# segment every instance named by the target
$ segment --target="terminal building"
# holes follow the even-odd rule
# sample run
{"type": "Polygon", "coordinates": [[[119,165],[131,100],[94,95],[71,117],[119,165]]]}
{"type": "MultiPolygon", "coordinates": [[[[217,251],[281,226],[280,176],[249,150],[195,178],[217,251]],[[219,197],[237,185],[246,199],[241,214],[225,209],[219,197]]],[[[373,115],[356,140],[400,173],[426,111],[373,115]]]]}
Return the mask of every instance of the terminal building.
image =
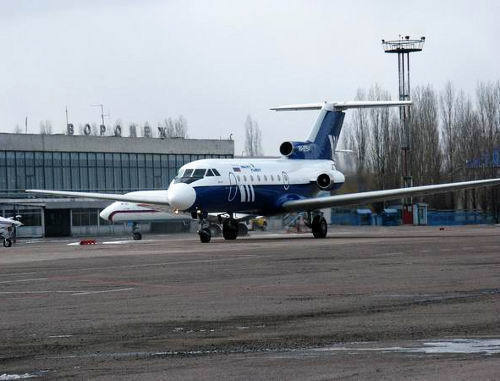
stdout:
{"type": "MultiPolygon", "coordinates": [[[[97,201],[85,199],[51,198],[24,193],[24,189],[44,189],[97,192],[124,193],[139,190],[166,189],[182,165],[195,160],[207,158],[232,158],[234,154],[234,140],[102,136],[13,134],[0,133],[0,215],[7,217],[21,215],[24,226],[18,229],[18,237],[39,237],[113,234],[127,232],[127,226],[113,225],[99,218],[99,212],[108,205],[110,201],[97,201]]],[[[142,225],[143,231],[167,232],[182,229],[183,225],[172,216],[172,220],[142,225]]]]}

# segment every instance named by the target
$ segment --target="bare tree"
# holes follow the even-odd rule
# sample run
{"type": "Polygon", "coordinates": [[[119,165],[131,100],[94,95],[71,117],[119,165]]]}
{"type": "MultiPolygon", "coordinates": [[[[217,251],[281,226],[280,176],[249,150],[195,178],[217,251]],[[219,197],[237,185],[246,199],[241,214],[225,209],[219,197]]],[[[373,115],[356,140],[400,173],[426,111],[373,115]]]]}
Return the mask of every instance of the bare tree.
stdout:
{"type": "Polygon", "coordinates": [[[52,124],[49,120],[45,120],[40,122],[40,134],[44,135],[48,135],[52,134],[52,124]]]}
{"type": "Polygon", "coordinates": [[[440,147],[438,110],[438,103],[436,95],[431,85],[423,87],[416,87],[412,95],[414,103],[412,108],[410,124],[411,138],[411,173],[414,179],[415,185],[421,185],[427,183],[436,183],[440,181],[442,155],[440,147]]]}
{"type": "Polygon", "coordinates": [[[245,152],[246,156],[254,157],[256,156],[260,156],[263,154],[262,149],[261,136],[261,132],[257,122],[253,120],[250,115],[248,115],[245,122],[245,152]]]}
{"type": "MultiPolygon", "coordinates": [[[[392,143],[391,134],[391,110],[388,108],[373,108],[369,110],[368,116],[370,136],[368,151],[370,167],[374,174],[375,183],[379,189],[384,189],[394,180],[388,178],[387,174],[390,166],[394,164],[389,160],[397,160],[399,156],[393,157],[389,156],[389,153],[392,153],[390,145],[392,143]]],[[[390,100],[390,94],[386,91],[376,84],[370,88],[368,95],[368,99],[373,100],[390,100]]]]}
{"type": "MultiPolygon", "coordinates": [[[[457,109],[455,90],[452,83],[448,81],[440,95],[441,129],[441,141],[443,153],[443,170],[445,175],[448,179],[448,181],[453,182],[455,178],[456,172],[460,169],[460,165],[457,161],[457,142],[458,138],[457,109]]],[[[453,192],[449,194],[449,208],[455,209],[457,193],[453,192]]]]}
{"type": "Polygon", "coordinates": [[[168,138],[184,138],[184,139],[188,137],[187,130],[187,120],[181,115],[178,117],[173,119],[169,117],[165,119],[164,124],[165,122],[165,137],[168,138]]]}
{"type": "MultiPolygon", "coordinates": [[[[368,122],[367,109],[356,109],[353,115],[353,125],[351,137],[351,145],[354,147],[356,160],[356,174],[358,181],[358,190],[364,190],[368,187],[367,180],[369,167],[368,158],[368,150],[370,138],[368,122]]],[[[355,99],[358,100],[366,100],[366,95],[363,89],[358,89],[355,99]]]]}
{"type": "MultiPolygon", "coordinates": [[[[500,87],[499,82],[495,83],[490,82],[486,83],[479,83],[476,90],[478,119],[479,123],[481,151],[480,155],[483,159],[484,163],[479,172],[482,178],[490,177],[495,177],[496,169],[492,161],[495,149],[500,143],[500,87]]],[[[497,221],[500,219],[498,202],[499,204],[498,187],[492,187],[489,189],[485,189],[478,192],[480,205],[484,209],[488,209],[493,212],[497,221]]]]}

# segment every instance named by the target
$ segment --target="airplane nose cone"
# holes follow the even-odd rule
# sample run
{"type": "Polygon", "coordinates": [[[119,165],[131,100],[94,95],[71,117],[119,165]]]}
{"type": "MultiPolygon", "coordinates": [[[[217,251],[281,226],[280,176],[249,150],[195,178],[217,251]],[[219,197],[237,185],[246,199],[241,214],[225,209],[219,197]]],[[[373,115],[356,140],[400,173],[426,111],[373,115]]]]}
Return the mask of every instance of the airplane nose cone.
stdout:
{"type": "Polygon", "coordinates": [[[190,208],[194,204],[196,197],[196,193],[194,189],[190,185],[183,183],[177,183],[170,186],[167,193],[169,202],[172,208],[177,209],[182,211],[190,208]]]}
{"type": "Polygon", "coordinates": [[[100,218],[101,218],[104,220],[112,222],[112,213],[114,209],[114,205],[117,203],[114,203],[104,209],[99,213],[100,218]]]}

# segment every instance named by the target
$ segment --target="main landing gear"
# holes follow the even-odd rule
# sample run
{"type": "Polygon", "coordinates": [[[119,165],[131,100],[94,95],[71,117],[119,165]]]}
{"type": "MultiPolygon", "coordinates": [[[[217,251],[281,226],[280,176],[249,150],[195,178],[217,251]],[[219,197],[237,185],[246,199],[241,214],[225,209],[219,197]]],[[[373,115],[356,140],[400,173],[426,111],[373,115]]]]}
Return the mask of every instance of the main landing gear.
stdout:
{"type": "MultiPolygon", "coordinates": [[[[225,240],[235,240],[239,236],[246,236],[248,233],[248,228],[246,224],[242,222],[239,222],[230,215],[226,219],[219,215],[219,223],[222,224],[222,235],[225,240]]],[[[207,215],[206,213],[197,213],[197,217],[199,221],[199,228],[198,233],[200,238],[200,242],[207,243],[211,241],[211,237],[216,233],[216,226],[220,230],[217,225],[211,225],[206,221],[207,215]]]]}
{"type": "Polygon", "coordinates": [[[227,218],[223,223],[223,236],[225,240],[234,240],[237,238],[238,234],[238,223],[232,218],[227,218]]]}
{"type": "Polygon", "coordinates": [[[133,222],[132,227],[132,236],[133,240],[140,240],[142,239],[142,235],[140,231],[140,227],[138,223],[137,222],[133,222]]]}
{"type": "Polygon", "coordinates": [[[314,238],[325,238],[327,234],[327,223],[325,219],[321,213],[312,214],[311,212],[308,212],[305,221],[306,226],[311,227],[314,238]]]}
{"type": "Polygon", "coordinates": [[[231,217],[224,220],[223,225],[222,233],[225,240],[235,240],[239,236],[244,236],[248,235],[248,228],[246,224],[242,222],[239,222],[231,216],[231,217]]]}

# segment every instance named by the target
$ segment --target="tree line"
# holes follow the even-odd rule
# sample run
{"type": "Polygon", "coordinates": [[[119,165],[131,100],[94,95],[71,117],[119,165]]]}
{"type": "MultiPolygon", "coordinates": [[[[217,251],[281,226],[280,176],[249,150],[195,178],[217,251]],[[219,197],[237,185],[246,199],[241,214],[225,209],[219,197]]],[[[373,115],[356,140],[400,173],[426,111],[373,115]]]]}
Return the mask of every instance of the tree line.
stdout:
{"type": "MultiPolygon", "coordinates": [[[[449,82],[438,92],[432,85],[418,86],[411,93],[412,102],[408,125],[410,138],[409,171],[413,179],[413,186],[496,177],[499,169],[498,162],[493,163],[494,151],[500,149],[500,82],[478,82],[474,95],[469,95],[449,82]]],[[[406,143],[398,110],[393,108],[356,109],[350,119],[345,123],[342,140],[344,146],[354,151],[352,157],[339,157],[340,164],[354,176],[354,183],[350,183],[351,190],[388,189],[403,186],[402,172],[403,160],[401,145],[406,143]]],[[[500,213],[499,186],[477,190],[468,190],[441,195],[426,197],[430,207],[440,209],[474,209],[488,210],[498,217],[500,213]]],[[[390,100],[389,92],[378,85],[373,85],[368,91],[359,89],[356,96],[356,100],[390,100]]]]}

